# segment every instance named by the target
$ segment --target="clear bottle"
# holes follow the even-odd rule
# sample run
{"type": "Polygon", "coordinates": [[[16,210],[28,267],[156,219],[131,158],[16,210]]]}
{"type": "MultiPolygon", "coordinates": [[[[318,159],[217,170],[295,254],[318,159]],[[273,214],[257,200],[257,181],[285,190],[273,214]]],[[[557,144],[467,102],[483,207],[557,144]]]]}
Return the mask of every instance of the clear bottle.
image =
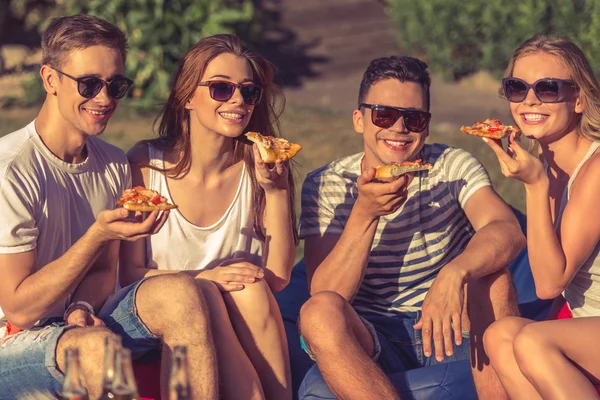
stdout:
{"type": "Polygon", "coordinates": [[[76,348],[67,348],[65,351],[65,361],[66,365],[65,370],[65,377],[60,396],[61,399],[66,400],[90,400],[82,378],[81,368],[79,358],[79,350],[76,348]]]}
{"type": "Polygon", "coordinates": [[[115,378],[115,374],[117,353],[121,348],[122,345],[120,337],[115,335],[106,337],[105,344],[105,353],[102,377],[102,394],[99,400],[110,400],[115,399],[115,395],[113,392],[113,383],[115,378]]]}
{"type": "Polygon", "coordinates": [[[139,400],[139,397],[132,366],[131,359],[131,350],[122,347],[116,354],[116,364],[112,390],[115,400],[139,400]]]}
{"type": "Polygon", "coordinates": [[[173,352],[172,366],[169,384],[169,400],[188,400],[191,398],[190,393],[188,370],[187,349],[185,346],[175,346],[173,352]]]}

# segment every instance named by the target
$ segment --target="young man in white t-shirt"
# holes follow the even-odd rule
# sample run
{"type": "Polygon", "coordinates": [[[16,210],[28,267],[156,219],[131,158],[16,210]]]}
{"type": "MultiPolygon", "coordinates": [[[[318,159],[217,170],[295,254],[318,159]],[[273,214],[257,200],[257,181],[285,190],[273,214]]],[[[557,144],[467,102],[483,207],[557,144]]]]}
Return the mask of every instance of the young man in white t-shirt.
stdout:
{"type": "MultiPolygon", "coordinates": [[[[123,75],[127,41],[122,31],[106,21],[86,15],[55,18],[44,33],[42,42],[43,62],[40,73],[47,96],[37,118],[27,126],[0,139],[0,206],[2,217],[0,228],[0,391],[1,398],[57,398],[64,378],[66,347],[78,347],[83,375],[90,398],[98,398],[101,393],[104,340],[114,331],[122,336],[124,346],[129,347],[138,355],[154,348],[169,349],[178,344],[187,345],[190,356],[190,380],[195,398],[217,398],[217,372],[208,316],[203,298],[192,278],[175,275],[154,278],[138,283],[121,302],[113,302],[106,313],[100,310],[115,288],[119,240],[135,240],[158,232],[169,213],[131,217],[125,209],[114,209],[122,191],[131,185],[129,166],[123,151],[99,139],[121,98],[125,96],[133,82],[123,75]]],[[[163,353],[163,384],[169,372],[170,350],[163,353]]]]}
{"type": "Polygon", "coordinates": [[[518,313],[511,282],[506,267],[524,247],[525,241],[516,217],[493,189],[486,171],[474,157],[465,151],[438,144],[426,144],[430,118],[430,77],[425,63],[412,57],[400,56],[373,60],[364,74],[359,93],[358,107],[353,114],[354,129],[363,136],[364,152],[340,159],[308,174],[303,186],[300,236],[305,239],[305,259],[312,297],[302,306],[299,324],[309,354],[313,355],[328,387],[339,398],[394,399],[400,398],[386,375],[444,362],[465,359],[474,354],[476,386],[481,398],[503,398],[503,390],[490,367],[483,368],[486,359],[481,346],[482,331],[497,317],[518,313]],[[414,161],[418,159],[433,165],[431,170],[405,175],[395,180],[382,182],[375,179],[375,167],[395,162],[414,161]],[[465,290],[468,294],[471,337],[477,338],[469,343],[469,328],[463,305],[465,290]]]}

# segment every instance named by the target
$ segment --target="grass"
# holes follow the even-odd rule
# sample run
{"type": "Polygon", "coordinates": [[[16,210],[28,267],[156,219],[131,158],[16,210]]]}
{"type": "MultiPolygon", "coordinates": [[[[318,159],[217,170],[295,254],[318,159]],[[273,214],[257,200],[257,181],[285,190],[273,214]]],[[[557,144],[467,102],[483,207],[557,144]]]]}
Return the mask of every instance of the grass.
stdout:
{"type": "MultiPolygon", "coordinates": [[[[290,140],[302,144],[304,149],[295,157],[295,171],[297,198],[299,203],[299,194],[303,180],[307,173],[335,159],[362,151],[362,137],[353,131],[351,116],[322,108],[314,108],[288,103],[286,110],[282,117],[281,123],[284,136],[290,140]]],[[[524,191],[522,185],[515,181],[504,178],[500,171],[496,157],[488,147],[477,138],[463,134],[458,130],[459,124],[437,124],[433,121],[429,141],[443,143],[465,149],[477,157],[489,172],[495,188],[507,203],[524,212],[524,191]]],[[[117,110],[102,138],[126,151],[138,141],[153,136],[152,124],[155,113],[142,112],[124,104],[117,110]]],[[[0,120],[2,124],[0,136],[16,130],[26,125],[37,115],[38,108],[11,108],[9,109],[0,109],[0,120]]],[[[302,243],[297,250],[297,259],[302,255],[302,243]]]]}

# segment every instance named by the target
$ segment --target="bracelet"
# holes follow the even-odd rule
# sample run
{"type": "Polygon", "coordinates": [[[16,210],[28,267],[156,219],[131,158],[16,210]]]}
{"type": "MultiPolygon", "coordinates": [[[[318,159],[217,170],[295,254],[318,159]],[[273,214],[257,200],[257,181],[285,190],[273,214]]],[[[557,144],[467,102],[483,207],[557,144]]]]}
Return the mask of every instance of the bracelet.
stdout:
{"type": "Polygon", "coordinates": [[[92,305],[87,302],[83,301],[77,301],[70,304],[65,311],[63,318],[66,322],[68,316],[73,310],[78,308],[80,309],[82,308],[88,311],[90,314],[95,315],[92,305]]]}

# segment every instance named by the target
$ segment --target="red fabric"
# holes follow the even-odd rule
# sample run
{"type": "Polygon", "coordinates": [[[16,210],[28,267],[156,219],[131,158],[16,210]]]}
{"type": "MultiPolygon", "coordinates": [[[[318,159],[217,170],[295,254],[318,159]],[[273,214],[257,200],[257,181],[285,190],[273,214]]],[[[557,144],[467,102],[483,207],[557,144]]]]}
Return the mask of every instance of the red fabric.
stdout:
{"type": "MultiPolygon", "coordinates": [[[[565,303],[556,316],[556,320],[567,319],[569,319],[573,317],[572,313],[568,306],[566,302],[565,303]]],[[[600,395],[600,385],[595,385],[596,390],[600,395]]]]}
{"type": "Polygon", "coordinates": [[[160,362],[152,361],[140,361],[132,363],[140,397],[140,400],[161,400],[160,391],[160,362]]]}

